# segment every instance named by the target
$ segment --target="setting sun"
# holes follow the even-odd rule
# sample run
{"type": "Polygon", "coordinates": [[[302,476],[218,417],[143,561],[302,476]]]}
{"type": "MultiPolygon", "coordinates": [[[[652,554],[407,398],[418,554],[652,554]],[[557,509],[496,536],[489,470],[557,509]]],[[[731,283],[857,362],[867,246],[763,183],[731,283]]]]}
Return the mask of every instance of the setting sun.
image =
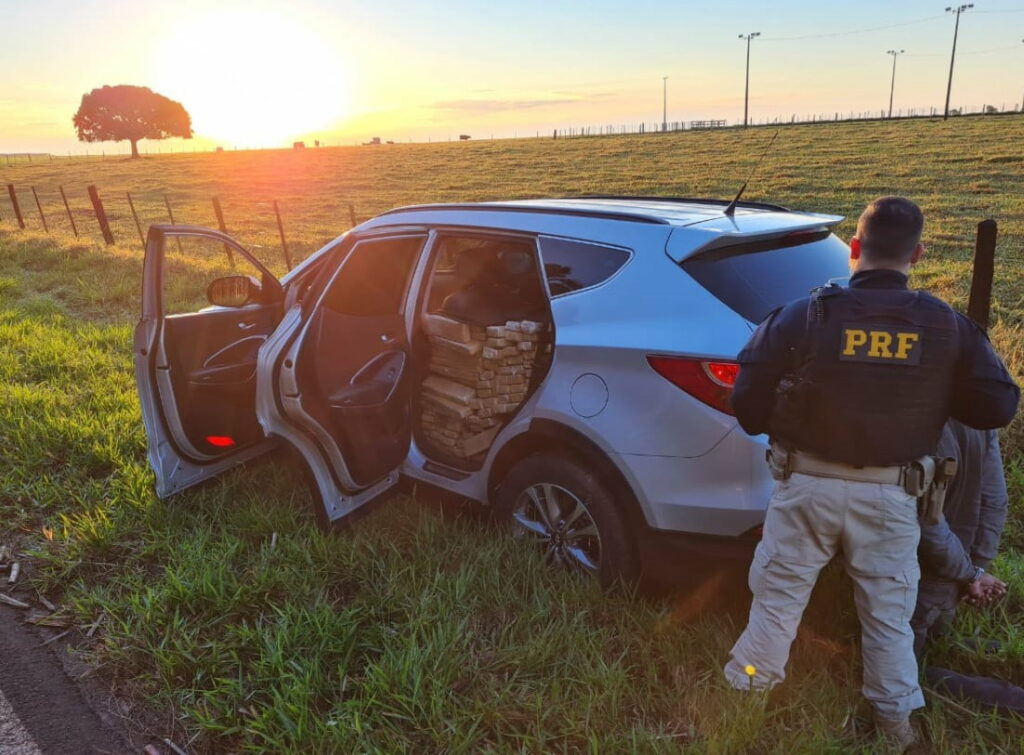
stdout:
{"type": "Polygon", "coordinates": [[[156,88],[187,102],[196,135],[230,146],[277,146],[298,137],[327,129],[337,123],[348,107],[348,84],[343,66],[331,44],[308,25],[269,10],[253,10],[241,6],[228,10],[220,9],[200,18],[190,18],[171,30],[155,48],[152,77],[156,88]]]}

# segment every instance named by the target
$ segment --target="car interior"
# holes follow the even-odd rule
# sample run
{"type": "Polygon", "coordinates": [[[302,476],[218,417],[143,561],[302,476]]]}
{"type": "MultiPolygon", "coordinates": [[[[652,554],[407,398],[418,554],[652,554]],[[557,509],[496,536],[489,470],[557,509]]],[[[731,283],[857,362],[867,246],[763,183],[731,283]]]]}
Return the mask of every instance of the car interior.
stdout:
{"type": "Polygon", "coordinates": [[[426,288],[427,293],[413,345],[419,383],[413,406],[415,439],[426,454],[449,466],[466,470],[478,469],[498,432],[509,421],[541,381],[550,359],[551,320],[533,240],[514,237],[454,234],[441,236],[426,288]]]}
{"type": "MultiPolygon", "coordinates": [[[[541,381],[551,357],[551,320],[534,240],[515,236],[457,234],[441,236],[433,258],[412,342],[406,338],[405,301],[413,270],[427,238],[421,233],[361,241],[349,252],[312,313],[294,362],[304,413],[335,440],[354,483],[369,486],[403,463],[413,435],[432,461],[466,471],[479,468],[497,433],[511,419],[541,381]]],[[[281,303],[276,299],[170,317],[165,321],[174,390],[189,440],[206,453],[228,452],[263,438],[253,412],[256,354],[280,317],[281,303]]]]}

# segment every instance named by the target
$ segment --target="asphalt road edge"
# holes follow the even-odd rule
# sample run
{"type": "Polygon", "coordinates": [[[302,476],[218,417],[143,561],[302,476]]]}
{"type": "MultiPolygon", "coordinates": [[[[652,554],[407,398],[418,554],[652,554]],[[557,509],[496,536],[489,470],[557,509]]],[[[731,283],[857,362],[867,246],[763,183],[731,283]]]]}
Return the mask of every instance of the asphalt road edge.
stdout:
{"type": "Polygon", "coordinates": [[[104,723],[77,685],[67,674],[53,645],[41,645],[45,638],[35,629],[24,624],[21,611],[0,606],[0,689],[23,726],[29,733],[42,753],[78,754],[123,753],[134,751],[122,736],[104,723]]]}

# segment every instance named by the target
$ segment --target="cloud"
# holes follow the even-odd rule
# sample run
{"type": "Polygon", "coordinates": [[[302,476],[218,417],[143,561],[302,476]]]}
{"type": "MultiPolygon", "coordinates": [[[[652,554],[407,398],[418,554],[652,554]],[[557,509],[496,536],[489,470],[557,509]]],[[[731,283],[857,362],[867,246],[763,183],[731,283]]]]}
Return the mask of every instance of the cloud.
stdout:
{"type": "Polygon", "coordinates": [[[608,98],[617,96],[618,92],[592,92],[588,93],[584,96],[581,96],[577,90],[556,90],[552,94],[567,96],[572,96],[578,99],[582,98],[589,99],[597,99],[608,98]]]}
{"type": "Polygon", "coordinates": [[[564,98],[562,99],[469,99],[440,101],[433,103],[431,107],[438,110],[484,113],[526,109],[574,104],[581,100],[573,98],[564,98]]]}

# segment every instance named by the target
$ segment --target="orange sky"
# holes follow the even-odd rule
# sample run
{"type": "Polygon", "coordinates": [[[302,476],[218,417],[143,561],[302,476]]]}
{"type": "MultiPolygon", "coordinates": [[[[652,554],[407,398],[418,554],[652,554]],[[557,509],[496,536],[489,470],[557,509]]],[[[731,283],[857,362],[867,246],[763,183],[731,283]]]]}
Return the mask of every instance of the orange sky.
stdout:
{"type": "MultiPolygon", "coordinates": [[[[460,0],[432,4],[403,0],[375,6],[335,0],[299,0],[289,3],[188,0],[158,4],[111,0],[6,0],[0,12],[0,151],[101,149],[75,142],[70,120],[83,93],[103,84],[142,84],[182,102],[192,114],[198,146],[281,146],[300,138],[332,144],[361,142],[373,136],[401,140],[445,139],[467,132],[477,137],[527,135],[569,126],[650,123],[661,120],[662,76],[668,75],[668,120],[742,117],[744,46],[737,33],[761,30],[752,50],[751,113],[754,118],[882,109],[888,105],[891,59],[884,51],[894,47],[908,50],[898,61],[896,108],[942,106],[954,19],[929,0],[865,0],[859,4],[780,0],[772,4],[733,0],[709,4],[640,0],[625,5],[607,0],[555,3],[527,0],[501,5],[460,0]]],[[[1024,85],[1024,1],[997,0],[999,5],[980,3],[962,19],[953,106],[1019,106],[1024,85]]],[[[172,148],[175,144],[143,144],[143,149],[172,148]]]]}

